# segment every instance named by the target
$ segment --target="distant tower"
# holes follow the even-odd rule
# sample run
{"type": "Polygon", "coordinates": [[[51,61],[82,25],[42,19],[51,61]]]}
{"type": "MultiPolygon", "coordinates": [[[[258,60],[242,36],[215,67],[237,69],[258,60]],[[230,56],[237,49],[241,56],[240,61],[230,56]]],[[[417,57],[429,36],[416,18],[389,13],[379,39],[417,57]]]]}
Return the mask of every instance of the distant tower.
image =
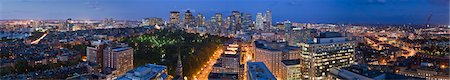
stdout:
{"type": "Polygon", "coordinates": [[[174,26],[179,24],[180,22],[180,14],[179,13],[181,12],[176,11],[172,11],[171,10],[170,15],[169,25],[174,26]]]}
{"type": "Polygon", "coordinates": [[[73,29],[74,24],[71,22],[73,22],[71,18],[69,18],[64,22],[64,26],[63,30],[68,31],[72,31],[73,29]]]}
{"type": "Polygon", "coordinates": [[[264,30],[264,21],[265,21],[264,17],[262,13],[257,13],[256,17],[256,21],[255,25],[257,30],[264,30]]]}
{"type": "Polygon", "coordinates": [[[238,11],[232,11],[232,15],[230,16],[231,20],[230,19],[231,23],[230,29],[234,35],[235,34],[236,34],[237,31],[241,29],[242,20],[241,17],[241,13],[238,11]]]}
{"type": "Polygon", "coordinates": [[[272,15],[271,11],[267,10],[265,15],[264,16],[265,20],[265,24],[264,24],[266,28],[271,29],[272,27],[272,15]]]}
{"type": "Polygon", "coordinates": [[[428,28],[430,26],[429,22],[430,23],[432,17],[432,13],[431,12],[427,19],[427,23],[426,24],[428,28]]]}
{"type": "Polygon", "coordinates": [[[218,21],[219,25],[221,25],[223,21],[222,14],[218,13],[216,13],[215,16],[217,19],[217,23],[218,21]]]}
{"type": "Polygon", "coordinates": [[[205,22],[205,17],[201,14],[200,13],[198,14],[197,15],[195,19],[196,20],[195,23],[196,21],[196,26],[204,26],[205,22]]]}
{"type": "Polygon", "coordinates": [[[249,30],[250,28],[251,23],[252,25],[252,15],[247,13],[245,13],[244,15],[243,13],[242,20],[242,27],[245,29],[249,30]]]}
{"type": "Polygon", "coordinates": [[[194,18],[191,12],[189,11],[191,10],[187,10],[184,15],[183,22],[183,26],[192,26],[194,23],[194,18]]]}
{"type": "Polygon", "coordinates": [[[113,26],[114,22],[113,18],[105,18],[105,20],[103,20],[103,24],[105,27],[108,26],[113,26]]]}

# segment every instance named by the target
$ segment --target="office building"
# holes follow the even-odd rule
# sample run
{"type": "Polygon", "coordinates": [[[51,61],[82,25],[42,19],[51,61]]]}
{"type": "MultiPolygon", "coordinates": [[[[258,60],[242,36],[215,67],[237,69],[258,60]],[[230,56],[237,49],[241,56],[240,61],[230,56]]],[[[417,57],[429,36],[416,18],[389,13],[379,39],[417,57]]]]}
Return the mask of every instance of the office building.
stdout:
{"type": "Polygon", "coordinates": [[[252,15],[248,13],[244,13],[242,16],[242,25],[241,25],[244,30],[252,30],[252,25],[253,27],[252,23],[253,25],[252,16],[252,15]]]}
{"type": "Polygon", "coordinates": [[[291,59],[289,60],[285,60],[281,61],[283,65],[282,71],[283,73],[283,80],[299,80],[303,79],[301,77],[301,69],[302,65],[300,64],[300,60],[298,59],[291,59]]]}
{"type": "Polygon", "coordinates": [[[223,21],[222,14],[220,13],[216,13],[215,16],[217,19],[216,21],[220,24],[218,25],[222,25],[223,21]]]}
{"type": "Polygon", "coordinates": [[[256,21],[255,25],[256,29],[254,30],[265,30],[264,23],[265,19],[262,13],[257,13],[256,17],[256,21]]]}
{"type": "Polygon", "coordinates": [[[314,40],[308,43],[300,43],[301,53],[301,64],[306,67],[302,67],[302,77],[305,79],[325,79],[325,75],[326,77],[328,70],[329,72],[331,68],[338,68],[348,66],[352,64],[354,64],[354,55],[355,51],[354,48],[356,45],[356,43],[347,39],[339,33],[335,32],[324,32],[319,35],[319,37],[314,38],[314,40]]]}
{"type": "Polygon", "coordinates": [[[267,10],[264,16],[265,17],[264,20],[265,18],[264,26],[270,28],[268,29],[272,29],[272,12],[269,10],[267,10]]]}
{"type": "Polygon", "coordinates": [[[176,11],[171,11],[170,14],[170,18],[169,23],[174,24],[179,24],[180,22],[180,12],[176,11]]]}
{"type": "Polygon", "coordinates": [[[274,75],[270,71],[263,62],[248,62],[247,65],[248,65],[247,68],[248,69],[247,72],[247,79],[250,80],[277,80],[274,75]]]}
{"type": "Polygon", "coordinates": [[[282,60],[295,59],[299,59],[300,54],[299,53],[299,48],[297,47],[286,45],[286,43],[284,42],[275,42],[260,40],[258,40],[254,42],[256,49],[255,47],[255,51],[254,60],[257,62],[263,62],[269,69],[277,78],[278,79],[283,79],[283,76],[284,72],[282,72],[283,67],[282,60]]]}
{"type": "Polygon", "coordinates": [[[196,18],[195,19],[196,26],[205,26],[205,17],[201,14],[197,14],[196,18]]]}
{"type": "Polygon", "coordinates": [[[187,28],[192,27],[195,25],[194,17],[191,11],[190,13],[190,10],[187,10],[184,14],[182,22],[184,23],[182,23],[183,25],[184,26],[187,28]]]}

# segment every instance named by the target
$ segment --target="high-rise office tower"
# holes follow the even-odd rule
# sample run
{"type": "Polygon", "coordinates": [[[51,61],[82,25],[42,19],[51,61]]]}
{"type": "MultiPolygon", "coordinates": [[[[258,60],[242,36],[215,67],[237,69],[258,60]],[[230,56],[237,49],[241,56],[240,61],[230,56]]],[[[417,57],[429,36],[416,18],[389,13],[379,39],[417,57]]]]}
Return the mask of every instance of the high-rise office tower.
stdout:
{"type": "Polygon", "coordinates": [[[265,26],[267,27],[272,28],[272,15],[271,11],[267,10],[264,16],[265,18],[265,26]]]}
{"type": "Polygon", "coordinates": [[[232,33],[232,34],[236,34],[238,30],[240,30],[242,28],[241,25],[242,24],[241,13],[237,11],[232,11],[232,15],[229,17],[231,18],[230,21],[231,22],[230,25],[232,26],[229,27],[232,33]]]}
{"type": "Polygon", "coordinates": [[[215,16],[217,19],[217,23],[218,21],[219,25],[222,25],[223,21],[222,14],[220,13],[216,13],[215,16]]]}
{"type": "Polygon", "coordinates": [[[257,13],[256,18],[256,23],[255,24],[256,30],[265,30],[264,25],[265,18],[264,17],[262,13],[257,13]]]}
{"type": "Polygon", "coordinates": [[[174,26],[174,25],[178,25],[180,22],[180,12],[176,11],[172,11],[171,10],[170,15],[169,25],[174,26]]]}
{"type": "Polygon", "coordinates": [[[197,14],[196,19],[195,17],[196,26],[204,26],[205,24],[205,18],[202,14],[198,13],[200,14],[197,14]]]}
{"type": "Polygon", "coordinates": [[[264,20],[265,18],[264,23],[264,27],[267,27],[265,28],[271,30],[272,28],[272,12],[268,10],[268,12],[267,10],[265,15],[264,16],[264,20]]]}
{"type": "Polygon", "coordinates": [[[342,36],[340,33],[334,32],[324,32],[319,35],[319,37],[314,38],[314,40],[310,42],[302,43],[300,43],[301,51],[301,64],[306,67],[302,67],[301,72],[302,70],[302,77],[305,79],[325,79],[326,76],[328,71],[332,68],[338,68],[348,66],[354,63],[354,48],[356,45],[354,41],[351,41],[342,36]]]}
{"type": "Polygon", "coordinates": [[[234,21],[236,24],[237,25],[243,24],[242,23],[241,15],[243,15],[238,11],[232,11],[232,15],[234,19],[234,21]]]}
{"type": "Polygon", "coordinates": [[[193,16],[192,12],[189,11],[191,10],[187,10],[184,15],[183,19],[182,23],[183,21],[183,26],[189,27],[193,27],[195,24],[194,20],[194,16],[193,16]]]}
{"type": "Polygon", "coordinates": [[[251,28],[252,22],[252,18],[251,14],[246,13],[242,15],[242,28],[248,30],[252,29],[251,28]]]}

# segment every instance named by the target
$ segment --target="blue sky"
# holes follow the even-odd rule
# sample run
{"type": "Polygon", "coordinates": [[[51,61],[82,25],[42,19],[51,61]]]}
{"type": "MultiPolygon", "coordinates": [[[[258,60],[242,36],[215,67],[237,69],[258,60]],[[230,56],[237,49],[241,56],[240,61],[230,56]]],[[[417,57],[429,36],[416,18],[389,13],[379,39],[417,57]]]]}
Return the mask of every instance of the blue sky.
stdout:
{"type": "Polygon", "coordinates": [[[99,19],[110,18],[132,20],[139,20],[148,17],[160,17],[166,20],[168,19],[169,11],[178,10],[183,12],[185,10],[192,10],[195,14],[200,13],[204,14],[208,18],[215,13],[221,13],[228,16],[234,10],[252,14],[253,18],[257,12],[262,12],[266,10],[271,10],[273,13],[273,17],[274,21],[278,21],[289,20],[297,22],[326,23],[344,23],[367,24],[425,24],[429,15],[432,14],[431,23],[434,24],[449,24],[449,0],[0,0],[0,20],[9,19],[65,19],[69,18],[78,19],[99,19]]]}

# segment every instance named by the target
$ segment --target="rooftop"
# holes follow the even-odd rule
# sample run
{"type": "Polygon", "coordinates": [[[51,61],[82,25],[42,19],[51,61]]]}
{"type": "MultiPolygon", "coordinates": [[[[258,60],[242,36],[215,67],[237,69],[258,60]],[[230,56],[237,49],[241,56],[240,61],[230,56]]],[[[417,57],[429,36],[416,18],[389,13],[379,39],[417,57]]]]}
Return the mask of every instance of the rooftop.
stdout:
{"type": "MultiPolygon", "coordinates": [[[[145,66],[141,66],[129,71],[124,75],[118,78],[118,80],[127,80],[144,79],[151,79],[157,77],[158,74],[163,73],[166,68],[167,68],[166,66],[151,64],[146,64],[145,66]]],[[[167,74],[163,74],[160,76],[165,77],[163,76],[167,77],[167,74]]]]}
{"type": "Polygon", "coordinates": [[[300,60],[298,59],[294,59],[290,60],[283,60],[281,61],[284,65],[288,66],[293,65],[299,65],[300,64],[300,60]]]}
{"type": "Polygon", "coordinates": [[[208,75],[208,79],[211,80],[237,80],[238,78],[238,74],[236,73],[211,73],[208,75]]]}
{"type": "Polygon", "coordinates": [[[275,76],[272,74],[263,62],[250,62],[246,63],[248,64],[248,76],[250,76],[250,79],[257,80],[276,80],[275,76]]]}
{"type": "Polygon", "coordinates": [[[300,47],[290,46],[288,45],[284,42],[273,42],[262,40],[256,40],[255,43],[254,42],[256,48],[267,49],[265,50],[275,51],[292,50],[298,50],[299,48],[300,47]]]}
{"type": "Polygon", "coordinates": [[[336,32],[324,32],[320,33],[320,34],[318,38],[331,38],[340,37],[344,37],[340,34],[342,33],[336,32]]]}

